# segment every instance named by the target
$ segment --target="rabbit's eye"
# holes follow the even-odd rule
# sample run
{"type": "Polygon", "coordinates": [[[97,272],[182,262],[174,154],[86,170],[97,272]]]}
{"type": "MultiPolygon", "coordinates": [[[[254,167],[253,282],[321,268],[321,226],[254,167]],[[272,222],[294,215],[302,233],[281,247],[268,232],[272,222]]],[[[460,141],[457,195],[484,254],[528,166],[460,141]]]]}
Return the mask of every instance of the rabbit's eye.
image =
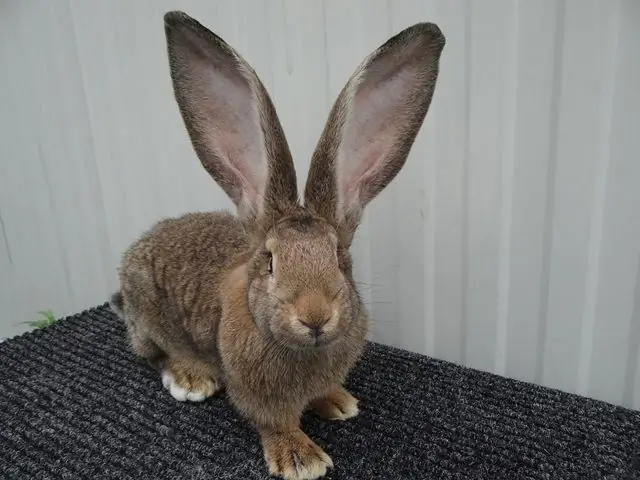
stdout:
{"type": "Polygon", "coordinates": [[[269,256],[268,271],[269,275],[272,275],[273,273],[273,256],[271,253],[269,256]]]}

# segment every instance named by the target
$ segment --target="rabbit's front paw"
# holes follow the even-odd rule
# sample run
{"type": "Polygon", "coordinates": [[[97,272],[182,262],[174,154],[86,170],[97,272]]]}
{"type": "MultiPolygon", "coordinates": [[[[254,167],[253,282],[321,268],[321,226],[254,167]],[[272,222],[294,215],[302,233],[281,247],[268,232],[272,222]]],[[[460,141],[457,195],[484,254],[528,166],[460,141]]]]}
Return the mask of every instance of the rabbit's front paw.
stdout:
{"type": "Polygon", "coordinates": [[[325,396],[311,402],[310,407],[318,416],[332,420],[345,420],[356,416],[359,412],[357,399],[354,397],[342,387],[335,387],[325,396]]]}
{"type": "Polygon", "coordinates": [[[298,430],[292,432],[263,434],[263,445],[265,457],[270,474],[281,477],[287,480],[312,480],[324,476],[328,468],[333,468],[332,459],[302,431],[298,430]]]}
{"type": "Polygon", "coordinates": [[[183,402],[185,401],[198,402],[202,401],[211,396],[220,389],[218,384],[215,379],[201,373],[196,373],[181,365],[172,365],[163,367],[161,375],[163,385],[176,400],[183,402]]]}

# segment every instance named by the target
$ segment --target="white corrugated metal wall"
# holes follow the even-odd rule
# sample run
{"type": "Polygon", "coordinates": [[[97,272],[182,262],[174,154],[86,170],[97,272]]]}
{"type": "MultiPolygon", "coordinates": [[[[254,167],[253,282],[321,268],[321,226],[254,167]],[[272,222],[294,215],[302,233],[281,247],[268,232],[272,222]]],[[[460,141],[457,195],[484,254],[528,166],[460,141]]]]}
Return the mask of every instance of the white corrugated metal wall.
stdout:
{"type": "Polygon", "coordinates": [[[301,179],[333,99],[359,61],[392,34],[421,19],[438,22],[448,39],[432,109],[403,173],[371,206],[354,248],[359,275],[374,320],[373,333],[378,340],[502,374],[640,408],[640,124],[640,2],[633,0],[488,1],[281,0],[158,1],[10,0],[0,4],[0,292],[0,337],[15,334],[42,308],[64,315],[104,301],[116,284],[115,268],[120,252],[156,219],[189,211],[231,206],[201,168],[191,149],[173,100],[165,55],[162,14],[169,9],[185,9],[232,43],[254,66],[272,94],[295,155],[301,179]]]}

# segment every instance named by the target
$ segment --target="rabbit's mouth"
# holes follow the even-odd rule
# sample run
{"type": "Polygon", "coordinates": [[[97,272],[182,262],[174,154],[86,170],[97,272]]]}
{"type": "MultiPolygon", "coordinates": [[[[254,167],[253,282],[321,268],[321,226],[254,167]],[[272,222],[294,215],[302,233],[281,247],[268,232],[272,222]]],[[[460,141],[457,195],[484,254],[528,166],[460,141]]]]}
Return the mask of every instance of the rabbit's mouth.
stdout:
{"type": "Polygon", "coordinates": [[[281,339],[281,342],[285,343],[288,348],[298,351],[309,351],[309,352],[322,350],[332,345],[336,341],[336,337],[332,335],[321,334],[316,336],[305,336],[301,337],[297,335],[295,336],[291,336],[286,339],[281,339]]]}
{"type": "Polygon", "coordinates": [[[326,335],[322,334],[323,335],[317,336],[314,339],[314,343],[313,348],[317,348],[325,346],[331,343],[331,342],[330,338],[329,340],[326,335]]]}

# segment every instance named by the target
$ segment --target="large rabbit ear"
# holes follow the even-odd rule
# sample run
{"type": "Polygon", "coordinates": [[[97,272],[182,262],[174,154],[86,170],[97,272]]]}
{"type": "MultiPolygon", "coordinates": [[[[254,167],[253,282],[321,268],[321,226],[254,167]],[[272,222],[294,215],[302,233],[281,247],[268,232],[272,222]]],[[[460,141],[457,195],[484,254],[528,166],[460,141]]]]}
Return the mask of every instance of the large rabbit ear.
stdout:
{"type": "Polygon", "coordinates": [[[265,215],[282,214],[298,202],[295,171],[290,151],[273,105],[264,87],[254,71],[242,57],[224,41],[195,20],[182,12],[169,12],[164,17],[170,67],[175,96],[194,148],[205,168],[237,206],[241,218],[252,219],[265,215]]]}
{"type": "Polygon", "coordinates": [[[406,29],[389,40],[365,59],[341,92],[331,112],[323,133],[314,153],[305,190],[305,203],[307,207],[330,221],[337,227],[343,242],[350,244],[364,208],[397,174],[404,164],[431,102],[438,73],[439,59],[446,40],[437,25],[421,23],[406,29]]]}

